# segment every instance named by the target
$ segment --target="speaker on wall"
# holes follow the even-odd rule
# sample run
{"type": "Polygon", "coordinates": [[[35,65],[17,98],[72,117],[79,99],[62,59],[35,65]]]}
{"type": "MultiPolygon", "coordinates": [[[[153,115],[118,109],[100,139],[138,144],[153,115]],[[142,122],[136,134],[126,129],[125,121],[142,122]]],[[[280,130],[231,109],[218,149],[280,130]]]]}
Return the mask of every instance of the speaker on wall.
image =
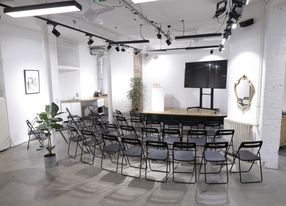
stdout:
{"type": "Polygon", "coordinates": [[[240,27],[246,27],[251,25],[254,24],[254,19],[253,18],[243,21],[239,22],[240,27]]]}

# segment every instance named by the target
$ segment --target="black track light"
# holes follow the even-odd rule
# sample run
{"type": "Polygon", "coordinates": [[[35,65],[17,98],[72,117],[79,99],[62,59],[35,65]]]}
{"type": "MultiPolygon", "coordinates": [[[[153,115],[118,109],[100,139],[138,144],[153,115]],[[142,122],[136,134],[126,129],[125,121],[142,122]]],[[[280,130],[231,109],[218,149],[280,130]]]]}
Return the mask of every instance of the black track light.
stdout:
{"type": "Polygon", "coordinates": [[[237,21],[239,20],[242,14],[243,9],[241,5],[237,5],[235,4],[233,8],[229,14],[229,16],[237,21]]]}
{"type": "Polygon", "coordinates": [[[223,45],[219,45],[219,51],[221,54],[224,50],[225,49],[223,45]]]}
{"type": "Polygon", "coordinates": [[[94,39],[93,41],[92,36],[90,36],[88,42],[87,43],[89,46],[94,43],[94,39]]]}
{"type": "Polygon", "coordinates": [[[223,0],[219,2],[218,2],[216,6],[216,10],[215,14],[213,18],[217,18],[225,12],[226,10],[227,5],[228,1],[227,0],[223,0]]]}
{"type": "Polygon", "coordinates": [[[118,53],[120,51],[119,46],[116,46],[115,49],[118,53]]]}
{"type": "Polygon", "coordinates": [[[160,31],[158,31],[157,38],[160,39],[162,38],[162,33],[161,35],[160,31]]]}
{"type": "Polygon", "coordinates": [[[52,33],[57,37],[59,37],[61,34],[58,30],[57,31],[55,27],[57,26],[55,24],[52,31],[52,33]]]}
{"type": "Polygon", "coordinates": [[[241,5],[247,5],[249,2],[249,0],[233,0],[233,3],[239,5],[243,6],[241,5]]]}
{"type": "Polygon", "coordinates": [[[172,42],[171,41],[170,36],[166,41],[167,45],[170,46],[172,42]]]}
{"type": "Polygon", "coordinates": [[[227,27],[232,29],[236,29],[237,27],[237,22],[233,21],[230,19],[227,21],[227,27]]]}
{"type": "Polygon", "coordinates": [[[214,50],[212,48],[210,51],[211,56],[214,52],[214,50]]]}
{"type": "Polygon", "coordinates": [[[122,45],[121,51],[124,52],[126,51],[125,47],[123,46],[122,45]]]}
{"type": "Polygon", "coordinates": [[[109,43],[106,48],[107,51],[111,49],[112,47],[109,43]]]}

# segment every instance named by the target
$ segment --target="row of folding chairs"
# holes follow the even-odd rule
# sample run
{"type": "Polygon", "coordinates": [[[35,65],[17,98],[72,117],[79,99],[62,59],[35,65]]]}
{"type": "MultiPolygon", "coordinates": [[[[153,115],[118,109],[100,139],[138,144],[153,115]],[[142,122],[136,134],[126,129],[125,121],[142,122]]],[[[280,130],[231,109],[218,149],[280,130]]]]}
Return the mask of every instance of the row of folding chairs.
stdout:
{"type": "MultiPolygon", "coordinates": [[[[206,183],[209,183],[207,179],[207,175],[221,172],[224,165],[226,168],[226,181],[221,183],[228,183],[228,168],[227,155],[229,148],[229,143],[224,141],[214,142],[205,142],[200,162],[197,162],[198,156],[197,152],[199,145],[195,142],[187,142],[175,141],[171,144],[165,141],[155,140],[149,140],[143,141],[140,139],[130,135],[122,135],[118,132],[114,132],[116,127],[114,124],[111,131],[111,129],[104,131],[99,129],[97,133],[83,128],[80,132],[75,128],[71,127],[71,136],[68,148],[68,153],[69,155],[70,142],[77,142],[76,146],[74,158],[76,157],[77,149],[80,148],[81,152],[80,160],[86,163],[83,159],[84,150],[92,154],[93,158],[89,164],[93,164],[96,153],[95,149],[97,148],[100,152],[101,162],[101,168],[106,169],[103,164],[104,160],[109,159],[116,164],[114,172],[118,171],[120,164],[121,166],[121,173],[124,174],[124,169],[126,165],[133,168],[128,157],[139,158],[139,167],[138,165],[139,171],[138,177],[141,177],[141,169],[145,169],[145,177],[148,181],[148,170],[155,172],[164,172],[166,176],[164,181],[166,181],[171,170],[172,172],[174,181],[178,182],[175,177],[175,174],[180,173],[191,173],[195,180],[188,183],[194,183],[197,179],[197,165],[200,165],[199,170],[199,174],[204,174],[206,183]],[[193,165],[193,168],[191,172],[180,171],[176,169],[175,164],[178,162],[186,162],[193,165]],[[151,162],[160,161],[165,163],[165,169],[163,170],[153,169],[151,162]],[[207,167],[208,163],[219,167],[219,170],[215,172],[208,172],[207,167]],[[172,164],[172,170],[170,165],[170,164],[172,164]],[[170,155],[170,150],[172,151],[170,155]]],[[[234,155],[234,160],[231,167],[231,171],[237,158],[239,162],[239,170],[241,183],[245,183],[242,179],[242,171],[240,162],[243,161],[252,162],[251,166],[249,170],[250,171],[255,161],[259,161],[261,177],[257,182],[262,181],[262,173],[260,153],[260,149],[262,145],[262,141],[257,141],[255,142],[243,142],[240,146],[238,150],[234,155]],[[245,149],[252,149],[257,148],[257,154],[245,149]]],[[[148,130],[148,128],[144,128],[143,130],[148,130]]]]}

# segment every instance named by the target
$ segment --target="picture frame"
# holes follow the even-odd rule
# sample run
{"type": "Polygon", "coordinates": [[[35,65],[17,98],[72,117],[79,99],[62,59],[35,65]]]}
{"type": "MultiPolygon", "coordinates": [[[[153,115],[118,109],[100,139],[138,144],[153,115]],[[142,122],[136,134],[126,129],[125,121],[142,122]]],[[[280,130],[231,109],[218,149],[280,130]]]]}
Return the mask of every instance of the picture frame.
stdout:
{"type": "Polygon", "coordinates": [[[24,74],[25,92],[27,94],[35,94],[40,93],[40,85],[39,70],[24,70],[24,74]]]}

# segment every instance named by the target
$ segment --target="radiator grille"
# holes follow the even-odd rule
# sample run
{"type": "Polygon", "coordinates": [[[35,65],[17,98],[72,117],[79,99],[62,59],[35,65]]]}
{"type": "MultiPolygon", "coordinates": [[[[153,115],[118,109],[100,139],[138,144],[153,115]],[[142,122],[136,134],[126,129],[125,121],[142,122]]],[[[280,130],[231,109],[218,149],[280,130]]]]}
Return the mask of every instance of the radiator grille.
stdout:
{"type": "Polygon", "coordinates": [[[252,131],[253,126],[251,124],[243,123],[227,119],[225,119],[224,122],[224,128],[227,129],[234,129],[235,131],[233,139],[233,146],[235,151],[236,151],[241,143],[241,142],[246,141],[252,141],[254,140],[253,129],[252,131]]]}

